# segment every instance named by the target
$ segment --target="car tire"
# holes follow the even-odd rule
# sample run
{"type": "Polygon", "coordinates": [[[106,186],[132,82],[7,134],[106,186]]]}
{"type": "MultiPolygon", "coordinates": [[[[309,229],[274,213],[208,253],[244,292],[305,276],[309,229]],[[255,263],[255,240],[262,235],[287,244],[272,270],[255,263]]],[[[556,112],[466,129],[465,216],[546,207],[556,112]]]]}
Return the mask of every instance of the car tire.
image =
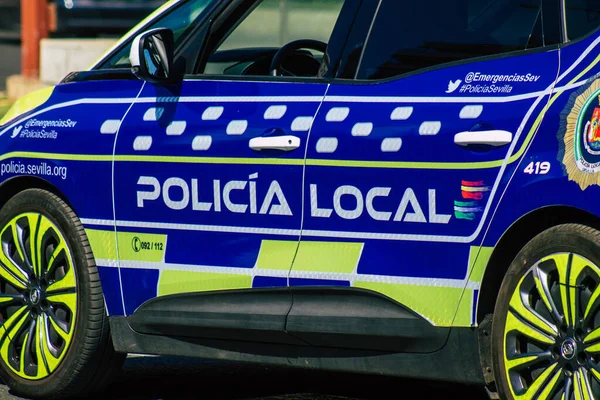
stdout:
{"type": "Polygon", "coordinates": [[[495,308],[492,329],[492,349],[494,373],[498,390],[502,399],[525,398],[561,398],[563,391],[571,394],[564,398],[600,399],[600,290],[600,232],[592,228],[575,224],[565,224],[548,229],[531,240],[518,254],[510,266],[502,283],[495,308]]]}
{"type": "Polygon", "coordinates": [[[27,189],[12,197],[0,210],[0,366],[0,376],[16,395],[31,398],[63,398],[83,395],[100,390],[121,366],[125,355],[116,353],[113,348],[99,275],[84,228],[72,209],[59,197],[45,190],[27,189]]]}

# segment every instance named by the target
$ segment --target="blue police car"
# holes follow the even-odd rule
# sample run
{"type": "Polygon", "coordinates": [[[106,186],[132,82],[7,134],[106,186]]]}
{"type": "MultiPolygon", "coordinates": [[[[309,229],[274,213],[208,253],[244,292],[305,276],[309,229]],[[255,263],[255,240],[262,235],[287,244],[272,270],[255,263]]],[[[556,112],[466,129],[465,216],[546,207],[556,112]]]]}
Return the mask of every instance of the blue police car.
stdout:
{"type": "Polygon", "coordinates": [[[0,375],[17,394],[36,398],[81,395],[99,390],[128,353],[194,356],[449,381],[485,386],[492,397],[508,399],[600,399],[600,0],[177,0],[167,3],[137,27],[88,70],[70,74],[58,85],[23,97],[0,122],[0,375]]]}

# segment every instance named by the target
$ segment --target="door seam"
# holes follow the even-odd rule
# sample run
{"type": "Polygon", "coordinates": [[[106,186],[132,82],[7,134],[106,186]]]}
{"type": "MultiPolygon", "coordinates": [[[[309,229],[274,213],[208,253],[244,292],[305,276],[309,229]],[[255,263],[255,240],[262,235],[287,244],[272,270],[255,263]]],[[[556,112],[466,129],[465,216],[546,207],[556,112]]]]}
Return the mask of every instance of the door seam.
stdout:
{"type": "Polygon", "coordinates": [[[326,87],[321,101],[314,115],[312,125],[308,132],[306,142],[304,154],[304,159],[301,186],[301,218],[300,231],[295,253],[292,259],[292,262],[288,271],[287,280],[287,287],[291,297],[290,307],[289,308],[285,315],[284,326],[284,330],[287,334],[287,325],[288,317],[294,305],[294,296],[291,290],[290,281],[292,271],[299,249],[302,238],[302,232],[304,224],[305,210],[305,182],[307,163],[307,158],[311,134],[315,125],[316,120],[324,103],[331,85],[329,82],[326,87]]]}

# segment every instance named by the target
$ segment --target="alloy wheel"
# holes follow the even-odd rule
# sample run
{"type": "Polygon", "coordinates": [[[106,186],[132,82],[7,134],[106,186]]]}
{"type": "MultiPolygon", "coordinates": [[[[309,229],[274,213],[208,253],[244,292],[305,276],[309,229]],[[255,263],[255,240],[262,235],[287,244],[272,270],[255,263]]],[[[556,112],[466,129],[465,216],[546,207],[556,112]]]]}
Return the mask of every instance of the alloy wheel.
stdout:
{"type": "Polygon", "coordinates": [[[38,380],[48,377],[56,370],[66,354],[72,341],[77,314],[77,282],[72,253],[65,237],[55,224],[42,214],[30,212],[18,215],[2,228],[0,235],[1,250],[0,257],[0,356],[9,369],[23,379],[38,380]]]}

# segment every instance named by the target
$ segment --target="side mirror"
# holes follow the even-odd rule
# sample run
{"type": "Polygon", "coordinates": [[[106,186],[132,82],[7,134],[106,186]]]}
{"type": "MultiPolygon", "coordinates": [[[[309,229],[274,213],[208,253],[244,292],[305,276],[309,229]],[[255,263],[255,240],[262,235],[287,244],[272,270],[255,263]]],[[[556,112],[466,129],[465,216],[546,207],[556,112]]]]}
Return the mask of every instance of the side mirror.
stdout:
{"type": "Polygon", "coordinates": [[[132,67],[132,71],[139,79],[154,83],[167,83],[172,82],[174,77],[173,70],[174,38],[173,33],[170,29],[164,28],[157,28],[145,32],[136,37],[132,44],[130,55],[130,62],[132,67]]]}

